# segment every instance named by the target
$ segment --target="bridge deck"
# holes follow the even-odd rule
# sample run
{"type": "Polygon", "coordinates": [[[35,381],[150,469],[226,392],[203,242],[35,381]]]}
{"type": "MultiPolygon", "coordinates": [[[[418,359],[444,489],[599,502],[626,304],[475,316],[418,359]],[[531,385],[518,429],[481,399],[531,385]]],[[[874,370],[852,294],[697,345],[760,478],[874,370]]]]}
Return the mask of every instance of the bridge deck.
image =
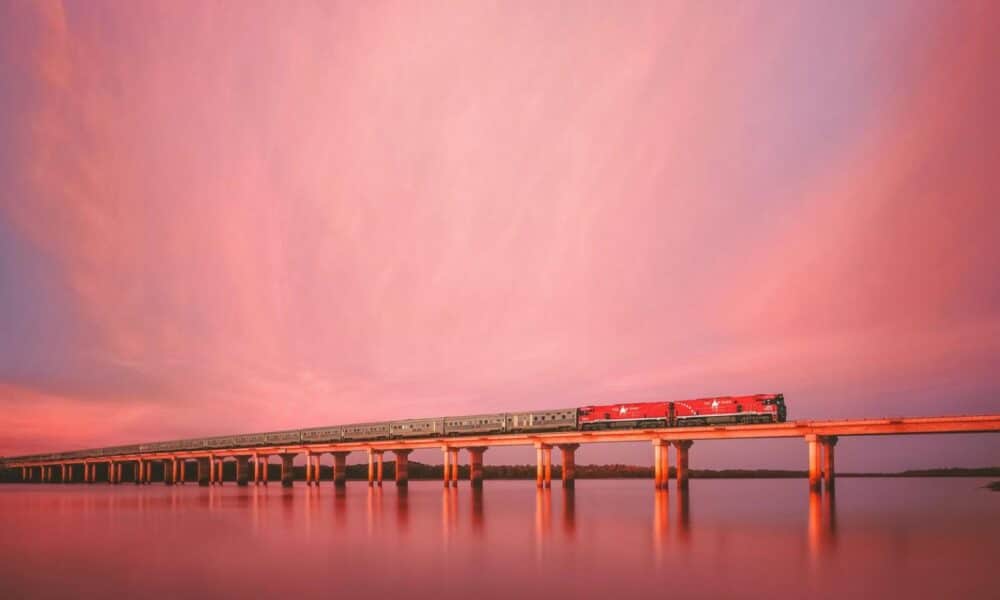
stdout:
{"type": "Polygon", "coordinates": [[[303,443],[287,445],[140,453],[49,461],[19,461],[15,456],[6,461],[6,467],[25,467],[53,464],[78,464],[88,462],[126,461],[139,459],[152,460],[171,458],[221,457],[253,454],[268,455],[309,452],[314,454],[330,452],[411,450],[429,448],[463,448],[492,446],[547,445],[598,443],[736,439],[758,439],[821,436],[826,437],[1000,432],[1000,415],[984,415],[813,421],[807,420],[773,424],[673,428],[504,434],[330,443],[303,443]]]}

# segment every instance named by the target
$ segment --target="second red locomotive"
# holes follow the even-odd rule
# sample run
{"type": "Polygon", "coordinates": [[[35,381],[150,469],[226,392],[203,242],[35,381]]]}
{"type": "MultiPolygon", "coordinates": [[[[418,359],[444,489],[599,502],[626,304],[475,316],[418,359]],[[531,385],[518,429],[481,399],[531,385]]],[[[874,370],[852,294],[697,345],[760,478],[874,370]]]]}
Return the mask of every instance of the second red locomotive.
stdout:
{"type": "Polygon", "coordinates": [[[579,412],[579,429],[591,429],[701,426],[713,424],[745,424],[783,422],[787,419],[783,394],[759,394],[746,396],[727,396],[675,401],[616,404],[580,407],[579,412]]]}

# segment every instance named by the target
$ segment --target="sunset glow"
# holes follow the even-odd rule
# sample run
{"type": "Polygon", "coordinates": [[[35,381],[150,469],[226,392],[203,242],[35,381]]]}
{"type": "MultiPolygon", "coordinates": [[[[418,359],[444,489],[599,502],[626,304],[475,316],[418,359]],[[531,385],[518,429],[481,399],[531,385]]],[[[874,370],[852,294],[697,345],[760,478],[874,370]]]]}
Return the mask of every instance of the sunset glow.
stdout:
{"type": "MultiPolygon", "coordinates": [[[[556,3],[7,2],[0,4],[0,366],[1,455],[361,421],[733,394],[784,392],[794,419],[988,413],[1000,409],[1000,220],[996,57],[1000,55],[1000,3],[942,2],[734,5],[726,11],[705,3],[600,3],[568,9],[556,3]]],[[[871,470],[997,463],[995,439],[886,440],[863,466],[871,470]]],[[[705,442],[701,466],[798,466],[803,454],[770,452],[780,442],[761,442],[753,456],[705,442]]],[[[596,462],[650,463],[649,446],[602,448],[596,462]]],[[[860,448],[861,439],[842,453],[845,469],[860,448]]],[[[491,457],[523,455],[497,449],[491,457]]]]}

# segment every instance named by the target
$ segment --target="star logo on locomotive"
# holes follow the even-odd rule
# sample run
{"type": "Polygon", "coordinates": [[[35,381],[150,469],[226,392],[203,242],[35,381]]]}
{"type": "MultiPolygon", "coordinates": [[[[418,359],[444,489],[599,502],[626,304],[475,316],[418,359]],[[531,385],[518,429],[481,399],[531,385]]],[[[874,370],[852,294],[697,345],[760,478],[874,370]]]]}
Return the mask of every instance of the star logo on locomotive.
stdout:
{"type": "Polygon", "coordinates": [[[719,406],[719,404],[718,400],[713,400],[711,405],[712,409],[717,411],[719,406]]]}
{"type": "Polygon", "coordinates": [[[625,415],[627,411],[627,409],[625,406],[621,406],[620,409],[620,415],[625,415]]]}

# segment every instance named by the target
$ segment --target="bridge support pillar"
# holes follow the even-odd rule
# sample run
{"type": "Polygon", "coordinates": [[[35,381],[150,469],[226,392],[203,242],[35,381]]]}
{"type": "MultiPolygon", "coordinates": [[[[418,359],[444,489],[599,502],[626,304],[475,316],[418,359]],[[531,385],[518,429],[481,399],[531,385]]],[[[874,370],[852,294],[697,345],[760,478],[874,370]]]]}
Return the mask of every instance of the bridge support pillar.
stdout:
{"type": "Polygon", "coordinates": [[[346,459],[349,453],[350,452],[340,451],[338,452],[333,452],[334,463],[333,466],[333,478],[335,487],[342,488],[346,486],[346,459]]]}
{"type": "Polygon", "coordinates": [[[562,463],[562,487],[571,489],[575,487],[575,452],[580,444],[560,444],[559,447],[561,453],[562,463]]]}
{"type": "Polygon", "coordinates": [[[808,483],[810,491],[821,491],[821,449],[819,441],[819,436],[812,434],[804,436],[808,449],[808,483]]]}
{"type": "Polygon", "coordinates": [[[197,480],[199,486],[209,486],[212,482],[212,470],[213,466],[211,457],[200,457],[196,459],[197,471],[197,480]]]}
{"type": "Polygon", "coordinates": [[[693,443],[691,439],[672,442],[677,452],[676,481],[677,489],[684,490],[688,489],[688,462],[689,450],[693,443]]]}
{"type": "Polygon", "coordinates": [[[163,483],[168,486],[173,484],[175,480],[176,468],[176,460],[172,458],[167,458],[160,461],[163,469],[163,483]]]}
{"type": "Polygon", "coordinates": [[[392,450],[395,457],[395,482],[398,487],[408,487],[408,457],[412,450],[406,449],[399,450],[392,450]]]}
{"type": "Polygon", "coordinates": [[[536,443],[536,456],[537,460],[536,479],[536,487],[543,488],[551,487],[551,446],[543,443],[536,443]]]}
{"type": "Polygon", "coordinates": [[[384,451],[375,451],[377,466],[377,486],[380,487],[382,486],[384,478],[384,451]]]}
{"type": "Polygon", "coordinates": [[[368,486],[372,488],[374,484],[375,474],[374,453],[370,448],[368,451],[368,486]]]}
{"type": "Polygon", "coordinates": [[[473,447],[467,449],[469,456],[469,465],[470,463],[469,473],[470,487],[474,489],[481,489],[483,486],[483,455],[487,448],[485,447],[473,447]]]}
{"type": "Polygon", "coordinates": [[[251,457],[248,455],[240,455],[235,457],[236,459],[236,482],[238,486],[247,486],[250,478],[250,469],[249,462],[251,457]]]}
{"type": "Polygon", "coordinates": [[[452,448],[450,452],[450,475],[451,487],[458,487],[459,456],[459,448],[452,448]]]}
{"type": "Polygon", "coordinates": [[[123,477],[123,464],[119,462],[114,464],[115,468],[114,483],[119,485],[122,481],[123,477]]]}
{"type": "Polygon", "coordinates": [[[145,469],[144,480],[144,484],[149,484],[152,480],[152,472],[153,460],[144,462],[145,469]]]}
{"type": "Polygon", "coordinates": [[[669,490],[669,452],[670,442],[666,440],[653,440],[654,454],[654,484],[656,489],[669,490]]]}
{"type": "Polygon", "coordinates": [[[252,474],[254,485],[260,485],[260,460],[259,455],[255,453],[252,458],[253,458],[253,474],[252,474]]]}
{"type": "Polygon", "coordinates": [[[285,453],[279,455],[281,460],[281,483],[283,487],[293,487],[294,477],[293,462],[296,455],[293,453],[285,453]]]}
{"type": "Polygon", "coordinates": [[[269,467],[269,455],[262,455],[259,457],[260,463],[261,473],[261,477],[260,481],[263,485],[267,486],[269,477],[268,471],[269,467]]]}
{"type": "Polygon", "coordinates": [[[69,483],[69,472],[68,465],[64,464],[60,464],[60,483],[69,483]]]}
{"type": "Polygon", "coordinates": [[[450,486],[451,475],[449,465],[451,454],[451,449],[446,446],[442,446],[443,458],[443,463],[442,467],[443,475],[443,486],[447,488],[450,486]]]}
{"type": "Polygon", "coordinates": [[[312,486],[315,478],[313,473],[314,467],[314,455],[308,450],[305,457],[305,479],[307,486],[312,486]]]}
{"type": "Polygon", "coordinates": [[[835,472],[834,449],[839,439],[835,436],[825,436],[821,438],[823,454],[823,475],[824,485],[827,491],[833,491],[835,482],[835,472]]]}

